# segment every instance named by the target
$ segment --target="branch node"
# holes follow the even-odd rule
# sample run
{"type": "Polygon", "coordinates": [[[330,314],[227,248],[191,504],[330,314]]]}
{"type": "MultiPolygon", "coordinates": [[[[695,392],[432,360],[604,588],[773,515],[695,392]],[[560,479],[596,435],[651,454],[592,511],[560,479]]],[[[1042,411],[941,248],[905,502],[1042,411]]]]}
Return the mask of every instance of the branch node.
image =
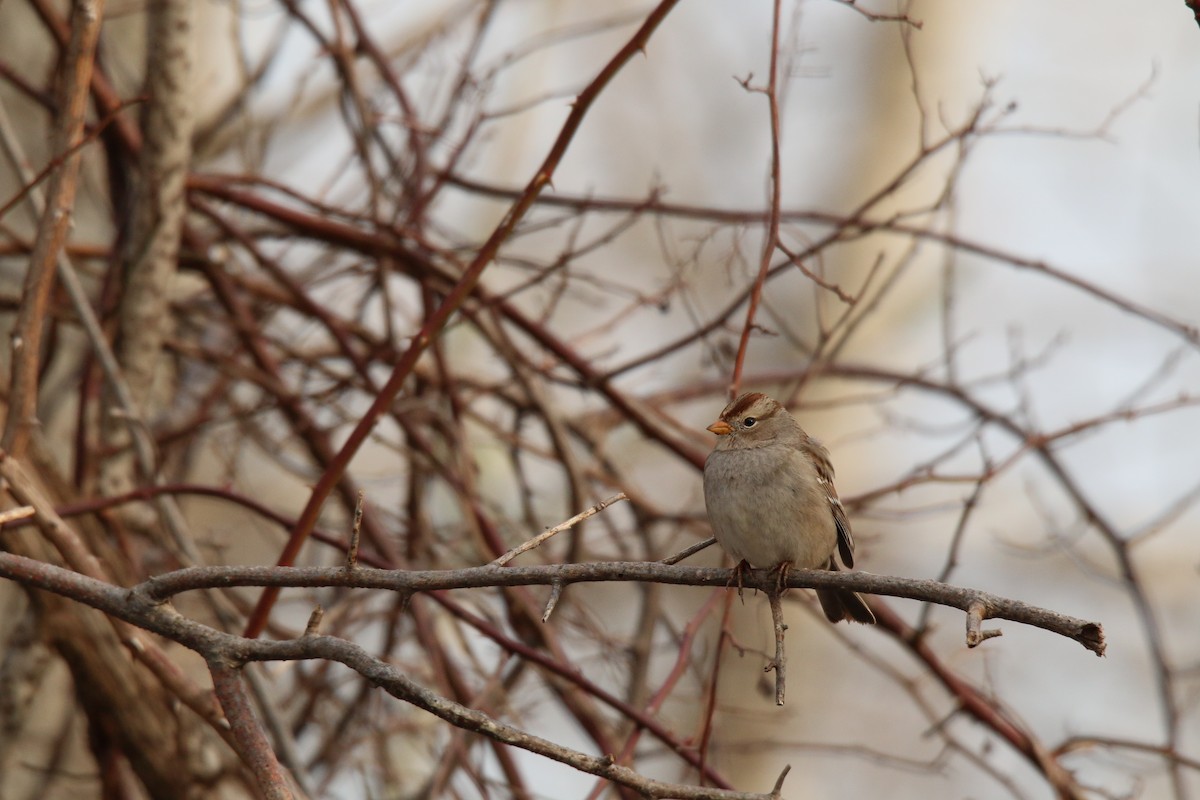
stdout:
{"type": "Polygon", "coordinates": [[[987,639],[1002,636],[1002,631],[998,629],[982,630],[982,621],[989,616],[986,604],[982,600],[976,599],[969,604],[966,622],[966,640],[968,647],[973,648],[977,646],[987,639]]]}
{"type": "Polygon", "coordinates": [[[1086,623],[1081,628],[1076,638],[1084,647],[1092,651],[1099,657],[1103,657],[1106,652],[1106,646],[1105,635],[1102,626],[1096,623],[1086,623]]]}

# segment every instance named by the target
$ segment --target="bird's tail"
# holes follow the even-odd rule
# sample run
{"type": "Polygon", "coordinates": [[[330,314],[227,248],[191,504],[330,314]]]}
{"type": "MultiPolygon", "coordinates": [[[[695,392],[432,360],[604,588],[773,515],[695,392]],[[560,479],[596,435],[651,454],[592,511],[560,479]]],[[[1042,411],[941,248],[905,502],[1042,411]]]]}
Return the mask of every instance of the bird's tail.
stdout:
{"type": "MultiPolygon", "coordinates": [[[[864,600],[858,593],[847,590],[826,590],[818,589],[817,595],[825,615],[831,622],[836,623],[846,619],[865,624],[876,624],[876,618],[864,600]]],[[[837,571],[837,566],[831,557],[828,569],[837,571]]]]}

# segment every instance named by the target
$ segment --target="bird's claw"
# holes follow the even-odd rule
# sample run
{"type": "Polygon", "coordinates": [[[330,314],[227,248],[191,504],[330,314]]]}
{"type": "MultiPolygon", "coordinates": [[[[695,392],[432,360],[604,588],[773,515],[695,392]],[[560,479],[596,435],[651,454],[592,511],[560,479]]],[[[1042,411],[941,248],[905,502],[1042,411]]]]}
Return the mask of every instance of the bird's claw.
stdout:
{"type": "Polygon", "coordinates": [[[744,580],[746,573],[751,568],[747,561],[743,559],[733,568],[733,574],[727,586],[736,584],[739,599],[743,600],[744,580]]]}
{"type": "Polygon", "coordinates": [[[787,580],[792,564],[788,560],[780,563],[777,569],[776,584],[775,591],[781,597],[787,590],[787,580]]]}

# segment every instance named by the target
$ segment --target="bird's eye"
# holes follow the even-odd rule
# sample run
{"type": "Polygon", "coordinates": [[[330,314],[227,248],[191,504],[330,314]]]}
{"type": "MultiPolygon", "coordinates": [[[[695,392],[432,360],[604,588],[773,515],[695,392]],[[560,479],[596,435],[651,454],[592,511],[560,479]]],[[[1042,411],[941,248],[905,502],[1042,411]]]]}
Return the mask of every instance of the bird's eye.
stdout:
{"type": "Polygon", "coordinates": [[[743,419],[743,426],[746,428],[750,428],[757,424],[758,420],[753,416],[749,416],[743,419]]]}

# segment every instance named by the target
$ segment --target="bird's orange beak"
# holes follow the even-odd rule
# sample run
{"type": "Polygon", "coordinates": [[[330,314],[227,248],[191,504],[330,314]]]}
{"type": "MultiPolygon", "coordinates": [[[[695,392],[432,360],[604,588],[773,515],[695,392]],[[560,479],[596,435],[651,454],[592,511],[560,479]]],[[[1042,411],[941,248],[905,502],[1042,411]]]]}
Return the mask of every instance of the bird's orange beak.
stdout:
{"type": "Polygon", "coordinates": [[[722,420],[718,420],[707,427],[706,429],[712,433],[721,436],[727,435],[733,432],[732,427],[726,422],[722,420]]]}

